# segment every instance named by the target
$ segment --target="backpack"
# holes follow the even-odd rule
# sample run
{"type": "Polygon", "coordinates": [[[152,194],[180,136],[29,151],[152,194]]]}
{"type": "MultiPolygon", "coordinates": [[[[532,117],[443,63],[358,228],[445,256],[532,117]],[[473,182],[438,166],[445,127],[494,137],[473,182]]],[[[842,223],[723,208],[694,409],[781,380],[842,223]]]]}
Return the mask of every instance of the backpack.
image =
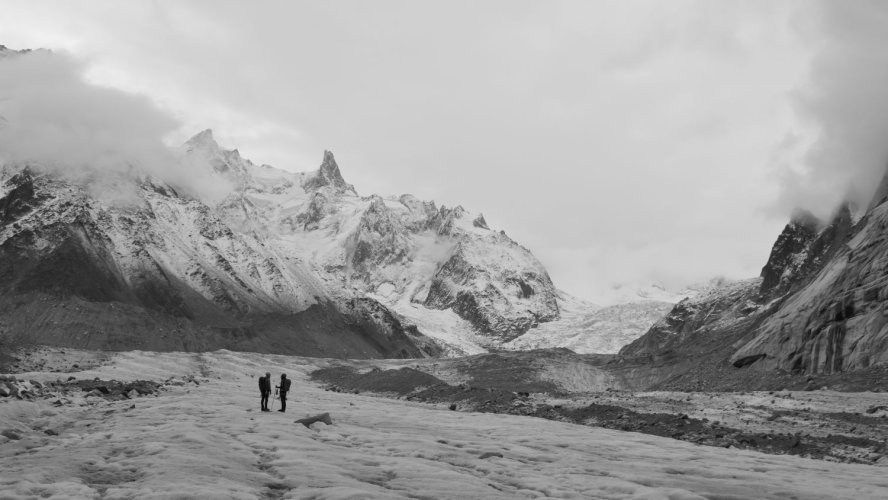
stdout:
{"type": "Polygon", "coordinates": [[[281,391],[284,392],[289,392],[291,383],[291,379],[283,379],[281,383],[281,391]]]}

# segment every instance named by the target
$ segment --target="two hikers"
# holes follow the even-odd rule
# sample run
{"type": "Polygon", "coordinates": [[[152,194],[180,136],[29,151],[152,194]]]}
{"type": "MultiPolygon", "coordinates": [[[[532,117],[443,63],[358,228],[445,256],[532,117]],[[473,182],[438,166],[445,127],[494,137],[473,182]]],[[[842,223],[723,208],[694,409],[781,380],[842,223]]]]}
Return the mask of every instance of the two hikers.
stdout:
{"type": "MultiPolygon", "coordinates": [[[[259,378],[259,386],[261,397],[261,411],[271,411],[268,407],[268,400],[271,390],[270,373],[266,372],[265,376],[259,378]]],[[[286,374],[282,374],[280,384],[281,385],[275,386],[277,395],[278,393],[281,403],[281,408],[277,411],[285,412],[286,408],[286,396],[290,389],[291,381],[286,376],[286,374]]]]}

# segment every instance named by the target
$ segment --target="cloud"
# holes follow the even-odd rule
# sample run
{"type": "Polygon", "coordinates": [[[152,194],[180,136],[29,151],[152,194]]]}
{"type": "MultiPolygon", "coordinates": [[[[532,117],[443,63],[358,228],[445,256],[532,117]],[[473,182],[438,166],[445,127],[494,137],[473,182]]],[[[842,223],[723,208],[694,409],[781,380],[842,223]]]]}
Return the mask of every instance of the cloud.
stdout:
{"type": "Polygon", "coordinates": [[[538,253],[559,285],[590,297],[613,282],[695,281],[722,274],[757,274],[787,214],[762,213],[778,196],[769,159],[794,116],[786,98],[807,68],[809,46],[801,46],[787,22],[803,2],[658,0],[596,1],[454,3],[440,4],[407,1],[323,3],[284,2],[257,7],[239,2],[188,3],[118,2],[57,3],[11,2],[0,22],[7,44],[65,47],[89,57],[88,80],[148,95],[193,130],[212,127],[219,139],[255,161],[293,170],[313,170],[323,149],[333,150],[346,178],[362,193],[399,194],[404,192],[485,213],[489,223],[538,253]]]}
{"type": "MultiPolygon", "coordinates": [[[[198,195],[218,193],[218,179],[207,179],[207,172],[196,168],[185,168],[163,140],[179,127],[179,122],[168,113],[160,109],[147,97],[89,83],[84,78],[85,64],[69,55],[40,50],[0,59],[0,117],[0,159],[15,164],[25,164],[61,172],[80,181],[88,181],[96,195],[117,203],[134,198],[133,194],[119,191],[128,183],[119,184],[105,173],[151,175],[198,195]]],[[[226,190],[230,192],[230,185],[224,182],[226,190]]]]}
{"type": "Polygon", "coordinates": [[[163,136],[176,128],[177,122],[153,106],[147,98],[86,83],[82,77],[83,66],[71,57],[47,51],[35,51],[26,55],[7,57],[0,61],[0,112],[6,120],[0,132],[0,147],[7,159],[17,162],[30,162],[65,168],[122,168],[128,164],[138,163],[156,171],[169,160],[169,152],[162,141],[163,136]]]}
{"type": "Polygon", "coordinates": [[[788,136],[775,153],[782,178],[781,202],[785,208],[806,208],[822,216],[828,215],[841,201],[850,201],[860,206],[866,206],[888,165],[888,94],[885,90],[885,83],[888,79],[888,3],[877,1],[836,2],[823,0],[806,9],[796,23],[802,35],[815,49],[807,80],[794,92],[794,108],[800,121],[799,129],[788,136]]]}

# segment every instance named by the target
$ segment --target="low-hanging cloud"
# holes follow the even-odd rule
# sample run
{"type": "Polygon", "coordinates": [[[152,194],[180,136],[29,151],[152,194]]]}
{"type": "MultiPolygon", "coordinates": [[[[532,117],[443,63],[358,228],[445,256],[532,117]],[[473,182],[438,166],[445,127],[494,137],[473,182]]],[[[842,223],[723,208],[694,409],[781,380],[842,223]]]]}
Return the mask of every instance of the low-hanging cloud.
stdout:
{"type": "Polygon", "coordinates": [[[179,127],[178,121],[152,103],[147,97],[88,83],[83,76],[85,69],[83,63],[66,54],[40,50],[0,58],[0,160],[16,164],[26,164],[80,178],[100,178],[105,174],[149,174],[198,194],[211,184],[205,177],[206,173],[184,168],[173,152],[164,142],[164,138],[179,127]]]}
{"type": "Polygon", "coordinates": [[[808,80],[795,94],[795,111],[812,136],[802,134],[788,137],[781,147],[783,208],[806,208],[824,217],[844,200],[865,208],[888,166],[888,93],[884,84],[888,81],[888,3],[876,0],[852,2],[823,1],[806,5],[798,20],[803,37],[816,48],[812,61],[808,80]]]}

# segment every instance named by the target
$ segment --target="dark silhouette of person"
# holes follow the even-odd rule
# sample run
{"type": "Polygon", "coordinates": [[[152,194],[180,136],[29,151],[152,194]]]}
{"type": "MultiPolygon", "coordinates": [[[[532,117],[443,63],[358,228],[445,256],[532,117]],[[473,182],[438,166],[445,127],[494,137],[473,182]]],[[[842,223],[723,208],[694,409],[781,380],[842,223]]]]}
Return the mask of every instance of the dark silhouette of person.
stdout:
{"type": "Polygon", "coordinates": [[[281,403],[281,408],[277,411],[285,412],[286,408],[286,396],[290,389],[291,381],[287,379],[286,374],[282,374],[281,377],[280,385],[275,387],[279,390],[279,396],[281,403]]]}
{"type": "Polygon", "coordinates": [[[268,402],[269,396],[271,392],[270,373],[267,372],[264,377],[259,377],[259,387],[261,395],[261,411],[270,411],[268,408],[268,402]]]}

